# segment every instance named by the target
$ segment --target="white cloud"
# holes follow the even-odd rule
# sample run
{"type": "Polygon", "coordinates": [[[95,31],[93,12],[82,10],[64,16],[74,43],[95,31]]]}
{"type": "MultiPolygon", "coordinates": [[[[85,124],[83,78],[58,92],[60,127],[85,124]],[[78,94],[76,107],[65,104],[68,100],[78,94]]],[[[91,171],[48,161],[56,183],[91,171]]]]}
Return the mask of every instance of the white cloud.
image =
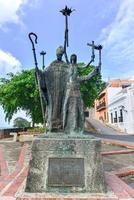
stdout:
{"type": "Polygon", "coordinates": [[[8,52],[3,52],[5,51],[0,50],[0,76],[2,77],[6,75],[6,74],[11,72],[14,73],[19,72],[21,69],[21,64],[19,60],[17,59],[12,55],[8,52]]]}
{"type": "Polygon", "coordinates": [[[101,36],[100,39],[102,41],[104,48],[104,53],[106,57],[114,63],[116,64],[116,68],[118,72],[117,66],[118,68],[122,67],[121,72],[127,72],[127,75],[134,73],[134,63],[134,0],[122,0],[120,4],[120,6],[116,16],[112,24],[110,24],[102,30],[101,36]],[[128,71],[130,68],[130,72],[128,71]]]}
{"type": "MultiPolygon", "coordinates": [[[[20,71],[22,66],[19,60],[17,59],[12,55],[8,52],[3,52],[5,51],[0,50],[0,77],[5,77],[7,73],[13,72],[11,73],[16,73],[20,71]]],[[[22,116],[27,119],[29,120],[29,117],[27,117],[25,112],[23,111],[18,111],[17,114],[14,115],[13,118],[9,124],[6,120],[5,122],[5,114],[3,109],[0,105],[0,127],[12,127],[13,123],[13,121],[16,117],[21,116],[22,116]]]]}
{"type": "MultiPolygon", "coordinates": [[[[16,73],[20,71],[21,71],[22,67],[21,69],[22,66],[19,60],[17,59],[12,55],[8,52],[3,52],[5,51],[0,50],[0,77],[5,77],[7,73],[13,72],[11,73],[16,73]]],[[[27,115],[26,117],[26,112],[22,111],[18,111],[13,117],[13,118],[9,124],[6,120],[5,122],[5,114],[3,109],[0,105],[0,127],[12,127],[13,123],[13,121],[16,117],[21,116],[22,116],[27,119],[29,120],[30,119],[27,115]]]]}
{"type": "Polygon", "coordinates": [[[26,4],[27,0],[0,0],[0,27],[1,27],[7,23],[8,22],[18,23],[22,22],[20,20],[19,14],[18,13],[22,5],[26,4]]]}
{"type": "Polygon", "coordinates": [[[24,25],[21,19],[21,18],[24,14],[23,6],[25,6],[26,5],[34,8],[37,7],[39,0],[0,0],[0,28],[4,29],[5,30],[8,28],[4,26],[8,23],[15,23],[17,24],[24,25]]]}

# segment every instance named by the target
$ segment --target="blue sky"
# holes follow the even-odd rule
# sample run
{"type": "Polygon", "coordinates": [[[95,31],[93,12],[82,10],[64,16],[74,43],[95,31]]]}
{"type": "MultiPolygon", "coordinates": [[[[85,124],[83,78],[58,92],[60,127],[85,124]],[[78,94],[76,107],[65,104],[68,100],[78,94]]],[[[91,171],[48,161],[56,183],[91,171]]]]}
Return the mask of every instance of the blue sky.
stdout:
{"type": "Polygon", "coordinates": [[[69,17],[69,43],[68,54],[76,53],[78,56],[78,61],[87,63],[90,59],[90,51],[86,44],[94,39],[98,45],[99,43],[103,45],[102,60],[102,74],[104,79],[113,78],[134,78],[134,18],[134,0],[82,0],[84,1],[78,0],[0,0],[0,77],[4,76],[11,71],[15,73],[23,69],[31,69],[34,65],[31,44],[28,38],[28,32],[35,32],[38,36],[38,45],[36,46],[39,66],[41,66],[41,56],[39,55],[40,51],[44,50],[48,53],[45,58],[45,64],[47,65],[55,59],[55,50],[58,46],[63,44],[64,36],[64,19],[59,11],[66,5],[77,10],[69,17]]]}

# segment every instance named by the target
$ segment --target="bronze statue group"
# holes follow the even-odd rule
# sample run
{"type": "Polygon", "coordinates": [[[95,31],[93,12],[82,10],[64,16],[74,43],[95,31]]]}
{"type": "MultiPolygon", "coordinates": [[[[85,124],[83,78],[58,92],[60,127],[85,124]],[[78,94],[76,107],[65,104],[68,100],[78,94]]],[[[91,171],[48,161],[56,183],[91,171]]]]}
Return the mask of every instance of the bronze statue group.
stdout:
{"type": "Polygon", "coordinates": [[[32,44],[33,53],[35,62],[36,76],[37,81],[39,89],[40,98],[43,118],[44,122],[47,121],[47,127],[50,132],[63,132],[67,134],[75,134],[83,132],[84,128],[84,109],[83,102],[80,91],[80,83],[84,81],[88,81],[94,76],[98,73],[100,73],[101,63],[101,52],[102,46],[100,45],[96,46],[92,40],[92,44],[86,44],[92,48],[92,54],[90,62],[84,67],[88,67],[94,61],[95,57],[94,51],[95,49],[99,51],[99,66],[95,67],[93,71],[86,76],[79,76],[78,73],[77,57],[74,53],[70,57],[70,62],[68,59],[66,49],[69,45],[68,36],[68,16],[75,10],[69,9],[66,5],[65,8],[60,11],[65,17],[65,30],[64,43],[64,47],[60,46],[57,48],[56,53],[57,59],[51,63],[48,67],[44,68],[44,56],[47,52],[41,52],[41,55],[43,55],[43,70],[39,70],[37,62],[34,44],[32,37],[33,35],[35,38],[35,43],[37,43],[37,35],[34,33],[29,33],[29,38],[32,44]],[[45,99],[46,109],[46,114],[44,114],[43,101],[45,99]],[[64,54],[66,62],[62,60],[64,54]]]}
{"type": "Polygon", "coordinates": [[[64,49],[61,45],[56,51],[56,53],[57,59],[54,61],[46,68],[43,71],[36,68],[36,73],[39,78],[41,91],[45,101],[46,105],[46,113],[47,125],[49,132],[63,132],[66,134],[71,134],[71,135],[83,132],[84,126],[84,107],[83,102],[80,91],[80,82],[89,80],[99,72],[99,67],[97,67],[90,73],[86,76],[78,76],[77,63],[77,56],[74,54],[71,55],[69,63],[62,61],[62,57],[64,53],[64,49]]]}

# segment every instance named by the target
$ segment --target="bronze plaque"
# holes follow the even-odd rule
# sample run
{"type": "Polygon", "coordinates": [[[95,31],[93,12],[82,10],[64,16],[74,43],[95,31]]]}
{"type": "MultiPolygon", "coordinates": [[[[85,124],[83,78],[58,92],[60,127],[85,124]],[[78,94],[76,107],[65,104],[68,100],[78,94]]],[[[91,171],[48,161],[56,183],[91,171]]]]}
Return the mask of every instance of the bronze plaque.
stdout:
{"type": "Polygon", "coordinates": [[[53,186],[64,187],[69,187],[73,186],[78,187],[82,187],[86,184],[83,183],[85,182],[84,179],[84,159],[82,158],[49,158],[48,173],[48,186],[55,187],[53,186]]]}

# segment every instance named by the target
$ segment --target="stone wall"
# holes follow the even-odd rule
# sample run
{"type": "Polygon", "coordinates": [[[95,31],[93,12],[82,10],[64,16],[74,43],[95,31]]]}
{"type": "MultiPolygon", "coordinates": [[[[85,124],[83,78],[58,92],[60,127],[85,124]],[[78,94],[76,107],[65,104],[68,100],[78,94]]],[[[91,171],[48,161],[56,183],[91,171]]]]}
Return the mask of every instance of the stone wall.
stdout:
{"type": "Polygon", "coordinates": [[[5,129],[0,129],[0,139],[11,137],[13,136],[10,136],[11,131],[12,132],[16,132],[19,133],[17,132],[27,131],[28,128],[9,128],[5,129]]]}

